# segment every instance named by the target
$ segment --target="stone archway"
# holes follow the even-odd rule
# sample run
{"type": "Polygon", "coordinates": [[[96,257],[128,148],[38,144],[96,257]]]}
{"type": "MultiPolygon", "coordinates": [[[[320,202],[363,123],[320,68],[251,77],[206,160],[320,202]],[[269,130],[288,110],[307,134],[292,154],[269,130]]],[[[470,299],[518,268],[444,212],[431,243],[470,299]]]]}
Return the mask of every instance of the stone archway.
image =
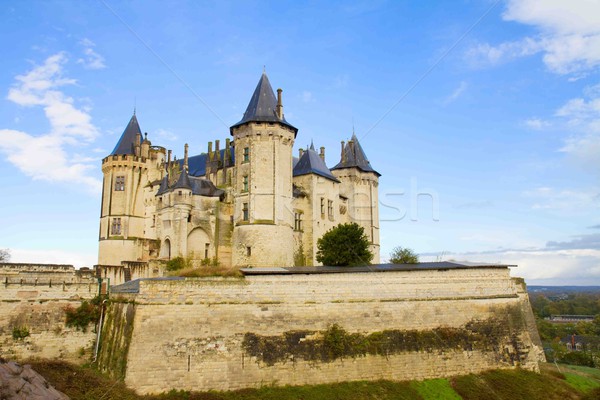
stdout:
{"type": "Polygon", "coordinates": [[[207,233],[201,228],[194,228],[189,234],[187,240],[187,247],[188,255],[194,259],[203,259],[210,258],[214,256],[214,249],[211,243],[211,241],[207,233]]]}
{"type": "Polygon", "coordinates": [[[160,258],[172,259],[171,258],[171,244],[170,239],[166,238],[163,242],[161,246],[160,254],[160,258]]]}

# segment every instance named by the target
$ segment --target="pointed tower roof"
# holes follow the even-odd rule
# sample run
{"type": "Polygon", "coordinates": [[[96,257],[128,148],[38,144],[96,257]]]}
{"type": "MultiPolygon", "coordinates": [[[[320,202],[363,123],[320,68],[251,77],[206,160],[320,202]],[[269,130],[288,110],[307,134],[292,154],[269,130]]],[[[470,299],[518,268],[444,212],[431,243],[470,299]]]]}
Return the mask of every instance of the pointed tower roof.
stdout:
{"type": "Polygon", "coordinates": [[[342,152],[342,158],[338,164],[331,169],[333,170],[347,168],[357,168],[362,171],[367,172],[374,172],[378,176],[382,176],[377,171],[373,169],[369,162],[363,149],[354,133],[353,134],[351,140],[347,143],[346,143],[342,152]]]}
{"type": "Polygon", "coordinates": [[[321,158],[316,152],[312,144],[309,149],[305,151],[296,164],[293,169],[293,176],[298,176],[310,174],[316,174],[339,183],[339,180],[334,176],[321,158]]]}
{"type": "Polygon", "coordinates": [[[114,155],[135,154],[134,151],[136,138],[136,134],[140,133],[140,145],[141,143],[141,137],[142,133],[139,125],[134,110],[134,113],[119,140],[117,144],[113,150],[110,155],[114,155]]]}
{"type": "Polygon", "coordinates": [[[173,188],[174,189],[192,189],[192,187],[189,176],[187,172],[184,168],[179,177],[176,183],[173,188]]]}
{"type": "Polygon", "coordinates": [[[286,121],[284,115],[280,119],[277,113],[277,100],[265,71],[261,77],[252,96],[242,119],[231,127],[230,130],[233,135],[233,128],[237,127],[250,122],[276,122],[286,126],[294,130],[295,135],[298,129],[293,126],[286,121]]]}
{"type": "Polygon", "coordinates": [[[165,176],[161,181],[158,191],[156,194],[156,196],[162,195],[163,194],[167,192],[169,188],[168,187],[168,181],[169,177],[170,176],[166,175],[165,176]]]}

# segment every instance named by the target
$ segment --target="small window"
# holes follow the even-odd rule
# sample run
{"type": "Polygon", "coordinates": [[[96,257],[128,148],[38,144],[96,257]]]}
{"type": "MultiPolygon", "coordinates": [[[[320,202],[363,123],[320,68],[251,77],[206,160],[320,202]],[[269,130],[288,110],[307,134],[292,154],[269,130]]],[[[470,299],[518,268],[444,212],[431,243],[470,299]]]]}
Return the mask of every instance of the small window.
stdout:
{"type": "Polygon", "coordinates": [[[155,227],[156,219],[156,215],[153,215],[152,223],[152,227],[155,227]]]}
{"type": "Polygon", "coordinates": [[[243,162],[249,162],[250,160],[250,149],[249,147],[245,147],[243,151],[243,162]]]}
{"type": "Polygon", "coordinates": [[[325,200],[326,199],[322,198],[320,200],[320,206],[321,214],[324,215],[325,213],[325,200]]]}
{"type": "Polygon", "coordinates": [[[242,207],[243,217],[243,221],[248,221],[249,219],[249,214],[248,203],[243,203],[243,209],[242,207]]]}
{"type": "Polygon", "coordinates": [[[210,245],[209,243],[205,243],[205,253],[204,258],[207,259],[209,258],[209,253],[210,245]]]}
{"type": "Polygon", "coordinates": [[[333,218],[333,202],[332,200],[328,200],[328,214],[329,218],[333,218]]]}
{"type": "Polygon", "coordinates": [[[295,220],[294,229],[297,231],[302,231],[303,229],[303,214],[302,212],[298,212],[296,213],[295,214],[295,220]]]}
{"type": "Polygon", "coordinates": [[[124,191],[125,185],[125,176],[116,176],[115,182],[115,186],[114,190],[117,191],[124,191]]]}
{"type": "Polygon", "coordinates": [[[243,177],[243,191],[246,192],[248,191],[248,176],[246,175],[244,176],[243,177]]]}
{"type": "Polygon", "coordinates": [[[112,219],[111,230],[111,234],[114,235],[120,235],[121,233],[121,218],[114,218],[112,219]]]}
{"type": "Polygon", "coordinates": [[[248,257],[250,257],[252,253],[251,251],[251,247],[249,246],[247,246],[246,249],[246,253],[248,257]]]}

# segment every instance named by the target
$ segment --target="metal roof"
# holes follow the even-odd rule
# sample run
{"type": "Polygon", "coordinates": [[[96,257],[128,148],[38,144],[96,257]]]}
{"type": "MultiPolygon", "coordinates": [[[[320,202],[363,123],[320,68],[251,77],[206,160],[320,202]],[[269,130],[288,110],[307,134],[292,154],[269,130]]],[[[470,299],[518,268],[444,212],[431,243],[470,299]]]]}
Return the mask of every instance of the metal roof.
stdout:
{"type": "Polygon", "coordinates": [[[187,172],[186,173],[185,168],[180,174],[180,175],[173,189],[192,189],[192,186],[190,182],[190,179],[187,172]]]}
{"type": "Polygon", "coordinates": [[[277,115],[277,100],[265,71],[263,72],[244,114],[242,119],[231,127],[230,131],[233,135],[233,129],[246,123],[253,122],[276,122],[291,128],[296,135],[298,129],[286,121],[284,116],[280,119],[277,115]]]}
{"type": "Polygon", "coordinates": [[[335,182],[340,182],[331,172],[319,155],[314,149],[313,145],[309,149],[304,152],[302,156],[294,166],[293,171],[293,176],[298,176],[310,174],[314,174],[322,176],[335,182]]]}
{"type": "Polygon", "coordinates": [[[267,275],[314,274],[339,273],[357,273],[378,272],[401,271],[436,270],[462,269],[483,268],[504,268],[513,267],[516,265],[502,264],[470,263],[445,261],[447,262],[426,262],[414,264],[377,264],[364,266],[344,267],[322,266],[292,267],[253,268],[243,268],[239,270],[245,275],[267,275]]]}
{"type": "Polygon", "coordinates": [[[178,178],[177,182],[173,186],[169,187],[168,182],[168,175],[163,178],[159,188],[155,196],[159,196],[167,192],[174,191],[172,190],[183,188],[191,189],[193,195],[197,195],[211,197],[218,197],[222,199],[225,193],[225,191],[216,187],[211,181],[204,178],[189,176],[184,170],[178,178]]]}
{"type": "Polygon", "coordinates": [[[140,135],[140,145],[141,143],[141,130],[136,117],[135,113],[134,113],[115,147],[110,155],[114,155],[135,154],[135,148],[136,134],[139,133],[140,135]]]}
{"type": "MultiPolygon", "coordinates": [[[[206,166],[208,155],[207,153],[203,153],[198,155],[192,156],[188,158],[188,175],[195,177],[204,176],[206,173],[206,166]]],[[[234,147],[232,144],[231,149],[231,162],[233,166],[235,163],[235,154],[234,147]]],[[[220,159],[224,161],[225,153],[226,149],[220,149],[220,159]]],[[[181,159],[177,161],[182,169],[184,160],[181,159]]]]}
{"type": "Polygon", "coordinates": [[[335,166],[331,170],[347,168],[357,168],[365,172],[374,172],[378,176],[382,175],[375,170],[374,170],[367,159],[366,155],[355,134],[353,134],[351,140],[345,144],[343,152],[342,160],[335,166]]]}

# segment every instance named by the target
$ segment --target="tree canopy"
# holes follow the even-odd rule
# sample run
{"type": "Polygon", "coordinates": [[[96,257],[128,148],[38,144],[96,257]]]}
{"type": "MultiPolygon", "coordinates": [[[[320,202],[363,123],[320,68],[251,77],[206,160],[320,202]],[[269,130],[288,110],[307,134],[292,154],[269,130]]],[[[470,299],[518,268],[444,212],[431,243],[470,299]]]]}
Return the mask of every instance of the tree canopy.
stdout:
{"type": "Polygon", "coordinates": [[[390,255],[390,263],[397,264],[414,264],[419,263],[418,255],[412,250],[408,248],[404,248],[400,246],[395,247],[390,255]]]}
{"type": "Polygon", "coordinates": [[[11,255],[9,249],[0,249],[0,262],[9,262],[10,260],[11,255]]]}
{"type": "Polygon", "coordinates": [[[368,265],[374,257],[369,249],[370,243],[364,231],[364,228],[355,223],[348,223],[346,224],[341,224],[331,229],[318,239],[317,244],[318,249],[316,259],[324,265],[335,266],[345,266],[368,265]]]}

